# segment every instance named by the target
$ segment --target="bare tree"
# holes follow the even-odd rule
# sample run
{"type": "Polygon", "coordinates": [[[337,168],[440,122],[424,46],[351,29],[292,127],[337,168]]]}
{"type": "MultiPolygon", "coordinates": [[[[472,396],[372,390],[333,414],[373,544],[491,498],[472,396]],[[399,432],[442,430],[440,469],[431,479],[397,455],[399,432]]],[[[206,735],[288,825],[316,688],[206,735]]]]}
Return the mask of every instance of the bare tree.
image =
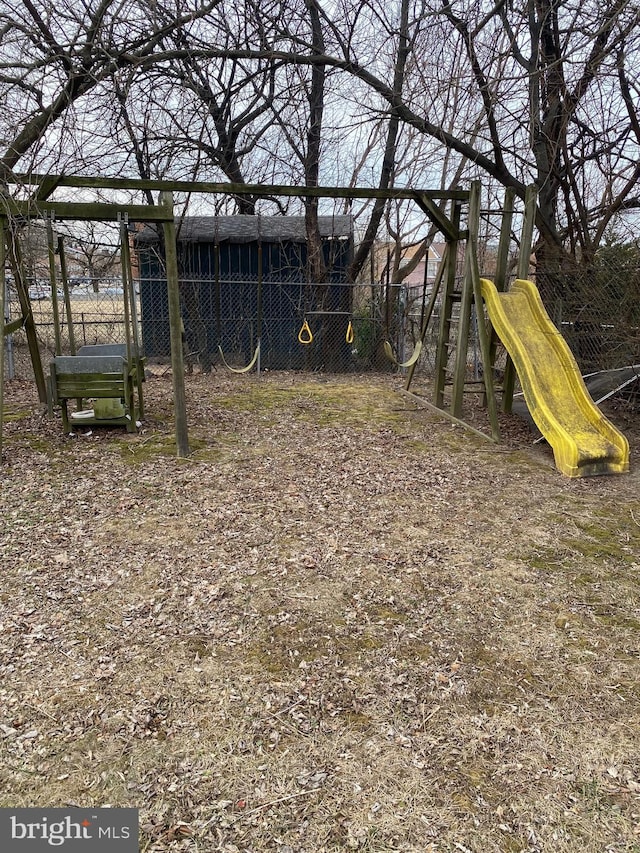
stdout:
{"type": "Polygon", "coordinates": [[[72,277],[88,278],[94,292],[99,292],[101,279],[117,277],[120,272],[120,261],[119,230],[106,224],[88,221],[68,223],[64,230],[69,234],[66,238],[66,250],[69,273],[74,267],[75,273],[72,277]]]}
{"type": "Polygon", "coordinates": [[[5,181],[15,167],[29,165],[23,160],[27,154],[33,157],[39,143],[49,134],[50,149],[56,150],[55,136],[65,144],[64,119],[73,118],[71,108],[90,92],[97,90],[108,83],[119,69],[135,66],[139,70],[170,60],[176,52],[166,45],[169,36],[207,15],[219,2],[212,0],[189,8],[187,1],[171,15],[160,14],[158,5],[148,0],[135,0],[127,5],[127,14],[123,15],[120,0],[106,0],[93,4],[73,3],[60,5],[44,0],[6,0],[0,11],[0,30],[2,34],[3,56],[0,66],[0,81],[4,106],[2,128],[3,150],[0,156],[0,181],[5,181]]]}
{"type": "Polygon", "coordinates": [[[566,258],[581,259],[593,252],[612,218],[640,202],[633,194],[638,175],[637,65],[640,11],[630,0],[618,0],[606,7],[593,0],[524,0],[520,5],[499,3],[487,9],[471,3],[411,4],[405,36],[410,39],[420,30],[423,48],[412,70],[415,80],[423,80],[422,102],[411,85],[401,92],[380,56],[397,34],[384,32],[385,8],[374,0],[362,1],[348,11],[337,3],[323,10],[326,52],[310,51],[308,39],[285,25],[269,45],[257,49],[248,47],[226,53],[230,58],[269,58],[273,61],[338,69],[358,79],[385,100],[391,116],[439,142],[442,147],[473,164],[476,176],[485,174],[524,198],[527,184],[535,181],[540,191],[537,220],[541,241],[538,253],[539,266],[552,273],[566,258]],[[467,108],[474,104],[481,129],[468,120],[470,111],[451,99],[451,58],[459,45],[466,61],[454,88],[467,92],[467,108]],[[372,39],[374,20],[379,28],[372,39]]]}
{"type": "MultiPolygon", "coordinates": [[[[64,150],[68,169],[95,144],[97,120],[91,117],[88,93],[115,103],[114,125],[132,153],[113,159],[117,169],[199,176],[219,172],[234,182],[285,174],[305,185],[316,186],[330,160],[329,131],[344,140],[340,154],[374,169],[380,188],[393,185],[400,129],[407,126],[441,147],[441,165],[451,174],[464,163],[464,177],[485,177],[524,196],[527,184],[538,184],[538,267],[549,276],[549,299],[566,264],[589,261],[615,218],[638,206],[640,123],[637,108],[640,9],[630,0],[603,5],[596,0],[522,0],[518,3],[475,4],[464,0],[401,0],[397,7],[374,0],[325,4],[317,0],[210,0],[205,4],[182,0],[173,8],[148,0],[133,0],[123,17],[115,0],[106,0],[86,7],[78,2],[56,10],[49,0],[7,0],[0,13],[3,48],[0,65],[1,131],[5,149],[0,156],[0,178],[39,153],[51,161],[64,150]],[[370,152],[350,152],[355,114],[359,122],[386,120],[370,152]]],[[[361,266],[381,215],[377,208],[352,271],[361,266]]],[[[252,210],[255,200],[240,198],[240,209],[252,210]]]]}

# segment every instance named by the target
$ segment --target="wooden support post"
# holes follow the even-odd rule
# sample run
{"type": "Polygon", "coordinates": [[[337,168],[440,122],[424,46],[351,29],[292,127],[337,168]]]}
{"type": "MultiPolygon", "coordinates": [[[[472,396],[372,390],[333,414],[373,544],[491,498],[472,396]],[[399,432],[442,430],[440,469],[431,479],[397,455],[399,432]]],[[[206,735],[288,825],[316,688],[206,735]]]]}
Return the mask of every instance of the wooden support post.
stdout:
{"type": "Polygon", "coordinates": [[[57,242],[57,250],[60,267],[61,281],[63,289],[64,302],[67,320],[67,324],[69,340],[69,350],[71,355],[75,355],[77,351],[71,310],[71,306],[66,258],[63,236],[58,235],[57,242]]]}
{"type": "Polygon", "coordinates": [[[131,364],[131,354],[133,353],[136,372],[136,379],[138,414],[140,421],[144,416],[143,383],[144,379],[144,367],[139,333],[135,291],[132,272],[128,227],[126,221],[121,221],[120,230],[120,242],[121,270],[125,302],[127,329],[126,333],[128,360],[131,364]],[[130,323],[132,341],[130,345],[129,328],[130,323]]]}
{"type": "Polygon", "coordinates": [[[3,331],[0,335],[0,466],[2,462],[2,443],[4,416],[4,362],[5,340],[5,304],[6,292],[5,287],[6,283],[5,268],[5,240],[6,222],[5,218],[0,216],[0,329],[3,331]]]}
{"type": "MultiPolygon", "coordinates": [[[[537,187],[533,185],[526,188],[525,207],[518,260],[517,277],[528,280],[537,202],[537,187]]],[[[504,412],[511,412],[513,400],[515,383],[515,370],[512,361],[508,359],[505,368],[503,384],[502,407],[504,412]]]]}
{"type": "Polygon", "coordinates": [[[167,212],[171,211],[171,219],[163,221],[164,244],[168,297],[172,374],[174,398],[176,446],[178,458],[187,457],[190,453],[186,412],[186,401],[184,375],[184,363],[182,341],[182,325],[180,307],[179,278],[177,258],[176,235],[175,222],[173,218],[173,195],[169,192],[163,192],[160,197],[160,203],[167,212]]]}
{"type": "Polygon", "coordinates": [[[494,283],[499,292],[503,292],[507,290],[507,279],[509,259],[509,251],[511,240],[511,232],[514,208],[514,204],[515,192],[513,188],[507,188],[505,192],[501,222],[501,227],[496,262],[496,269],[494,283]]]}
{"type": "Polygon", "coordinates": [[[528,279],[529,275],[530,263],[533,241],[533,235],[537,205],[537,196],[538,194],[536,185],[531,185],[526,188],[524,217],[520,245],[519,258],[517,272],[518,279],[528,279]]]}
{"type": "Polygon", "coordinates": [[[57,281],[55,261],[55,248],[53,226],[51,218],[47,216],[46,221],[46,227],[48,250],[49,270],[54,330],[55,352],[56,356],[62,355],[62,343],[60,317],[57,290],[57,281]]]}
{"type": "Polygon", "coordinates": [[[130,366],[132,362],[131,319],[130,299],[129,276],[127,272],[128,254],[128,242],[127,223],[125,219],[121,218],[119,227],[120,245],[121,279],[123,294],[125,335],[126,355],[127,362],[130,366]]]}
{"type": "Polygon", "coordinates": [[[493,376],[493,368],[490,355],[490,340],[484,317],[479,268],[477,258],[477,245],[474,240],[470,246],[470,261],[469,268],[472,281],[474,302],[476,307],[478,336],[482,359],[484,384],[485,388],[484,396],[488,411],[492,437],[496,441],[500,441],[500,432],[493,376]]]}
{"type": "MultiPolygon", "coordinates": [[[[442,295],[440,310],[441,310],[435,366],[434,391],[434,403],[437,408],[444,408],[444,393],[449,347],[450,330],[453,306],[456,272],[456,265],[459,242],[456,238],[447,242],[447,263],[445,277],[445,285],[442,295]]],[[[461,215],[461,202],[457,200],[453,203],[452,220],[454,224],[455,233],[459,233],[459,227],[461,215]]]]}
{"type": "Polygon", "coordinates": [[[500,434],[493,381],[493,372],[491,368],[489,339],[484,319],[477,251],[480,218],[481,186],[480,182],[473,182],[470,195],[468,236],[465,254],[464,276],[456,352],[456,360],[451,411],[453,417],[460,418],[462,411],[463,397],[467,366],[467,355],[472,305],[476,308],[478,338],[481,352],[484,384],[492,437],[496,441],[500,439],[500,434]]]}
{"type": "Polygon", "coordinates": [[[33,317],[27,284],[24,274],[24,267],[20,245],[13,227],[8,227],[5,221],[5,234],[7,242],[8,258],[13,273],[15,286],[20,304],[21,313],[24,320],[24,326],[39,400],[41,404],[46,404],[48,400],[47,387],[38,342],[37,333],[33,317]]]}
{"type": "MultiPolygon", "coordinates": [[[[501,221],[501,227],[496,262],[496,267],[494,283],[499,293],[507,290],[507,280],[510,242],[511,238],[511,230],[513,217],[515,192],[512,188],[507,188],[505,193],[501,221]]],[[[498,337],[491,326],[489,348],[489,354],[492,373],[495,367],[495,363],[498,337]]],[[[509,368],[510,357],[507,353],[506,359],[505,374],[509,368]]],[[[511,409],[504,409],[505,398],[503,393],[502,402],[504,412],[511,409]]],[[[486,394],[483,399],[483,404],[487,405],[486,394]]]]}
{"type": "Polygon", "coordinates": [[[460,418],[462,413],[463,397],[467,368],[467,354],[473,296],[472,259],[472,251],[477,245],[479,230],[480,204],[480,194],[481,186],[479,180],[471,183],[468,216],[468,232],[465,252],[463,280],[457,336],[452,395],[451,412],[455,417],[460,418]]]}
{"type": "MultiPolygon", "coordinates": [[[[75,356],[77,351],[71,305],[65,249],[63,236],[58,234],[57,241],[57,251],[59,260],[61,280],[63,288],[63,294],[67,323],[69,342],[69,351],[72,356],[75,356]]],[[[80,397],[76,399],[76,407],[78,411],[82,409],[83,401],[80,397]]],[[[52,410],[52,403],[50,400],[49,406],[52,410]]]]}

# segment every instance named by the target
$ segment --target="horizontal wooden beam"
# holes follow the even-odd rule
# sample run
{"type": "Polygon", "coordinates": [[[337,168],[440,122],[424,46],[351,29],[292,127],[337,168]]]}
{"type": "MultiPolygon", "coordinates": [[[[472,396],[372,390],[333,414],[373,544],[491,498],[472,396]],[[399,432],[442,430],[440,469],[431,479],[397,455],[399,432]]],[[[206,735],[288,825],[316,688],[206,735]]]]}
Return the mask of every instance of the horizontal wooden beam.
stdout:
{"type": "Polygon", "coordinates": [[[275,196],[358,199],[403,199],[416,200],[425,196],[435,201],[442,200],[454,200],[467,201],[470,192],[461,189],[450,190],[398,188],[384,189],[365,187],[309,187],[278,185],[209,182],[160,179],[117,178],[84,176],[26,174],[15,174],[7,183],[17,186],[28,186],[54,183],[58,187],[109,189],[136,191],[144,190],[255,196],[264,197],[275,196]]]}
{"type": "Polygon", "coordinates": [[[96,202],[70,202],[20,201],[6,197],[0,199],[0,207],[5,215],[29,219],[49,217],[53,219],[70,220],[120,221],[125,214],[131,222],[165,222],[173,220],[173,211],[163,206],[158,206],[134,204],[120,204],[96,202]]]}
{"type": "Polygon", "coordinates": [[[448,411],[437,406],[423,398],[405,389],[399,389],[401,393],[413,400],[418,404],[423,406],[435,414],[442,417],[467,430],[479,437],[494,443],[499,443],[499,439],[491,435],[484,433],[463,420],[455,416],[448,411]]]}

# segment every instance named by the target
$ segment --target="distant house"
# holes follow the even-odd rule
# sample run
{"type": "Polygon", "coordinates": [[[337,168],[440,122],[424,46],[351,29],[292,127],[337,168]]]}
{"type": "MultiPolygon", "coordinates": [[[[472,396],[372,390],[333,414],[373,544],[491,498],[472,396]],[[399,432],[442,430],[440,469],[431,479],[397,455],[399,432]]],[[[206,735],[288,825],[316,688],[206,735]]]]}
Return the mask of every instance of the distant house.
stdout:
{"type": "MultiPolygon", "coordinates": [[[[426,257],[421,258],[413,269],[402,279],[402,283],[408,287],[422,287],[425,282],[428,286],[433,284],[445,249],[446,243],[432,243],[428,249],[426,257]],[[425,266],[426,268],[426,279],[425,276],[425,266]]],[[[419,247],[415,246],[410,246],[403,252],[400,264],[400,270],[410,263],[419,247]]]]}
{"type": "MultiPolygon", "coordinates": [[[[421,248],[421,244],[414,244],[400,248],[401,255],[398,266],[401,274],[401,285],[412,288],[425,285],[425,267],[427,286],[434,283],[446,244],[433,242],[429,247],[426,255],[419,259],[414,267],[407,274],[402,274],[403,269],[411,264],[416,254],[421,248]]],[[[383,284],[394,279],[394,270],[397,260],[398,243],[394,242],[381,242],[376,244],[374,251],[374,267],[373,272],[374,280],[383,284]]]]}
{"type": "MultiPolygon", "coordinates": [[[[352,310],[352,288],[346,283],[346,271],[353,252],[353,225],[351,216],[319,217],[319,229],[326,273],[325,282],[310,282],[307,273],[307,242],[304,216],[242,216],[190,217],[177,221],[177,247],[186,349],[198,358],[203,369],[208,370],[222,348],[226,359],[239,365],[250,361],[259,338],[261,342],[261,366],[268,369],[326,368],[345,369],[351,354],[344,338],[352,310]],[[304,346],[297,337],[305,318],[312,330],[313,342],[304,346]]],[[[170,350],[167,294],[161,241],[155,228],[147,225],[135,235],[135,250],[139,267],[143,346],[147,358],[167,357],[170,350]]]]}

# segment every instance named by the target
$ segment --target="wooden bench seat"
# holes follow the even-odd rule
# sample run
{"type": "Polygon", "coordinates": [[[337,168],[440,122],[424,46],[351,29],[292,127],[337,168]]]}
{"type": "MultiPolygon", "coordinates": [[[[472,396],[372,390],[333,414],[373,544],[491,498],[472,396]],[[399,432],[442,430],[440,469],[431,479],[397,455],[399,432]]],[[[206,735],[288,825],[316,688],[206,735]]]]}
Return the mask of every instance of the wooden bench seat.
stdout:
{"type": "MultiPolygon", "coordinates": [[[[146,358],[142,355],[138,355],[136,347],[131,347],[129,351],[130,353],[130,361],[132,372],[135,371],[135,377],[134,381],[137,394],[137,416],[138,420],[143,420],[144,416],[144,406],[142,386],[145,380],[145,372],[146,358]]],[[[112,343],[110,344],[86,345],[81,346],[77,352],[77,356],[97,356],[118,355],[126,359],[127,357],[127,345],[124,343],[112,343]]]]}
{"type": "Polygon", "coordinates": [[[73,426],[90,424],[115,426],[122,425],[131,433],[137,430],[134,403],[134,385],[136,378],[136,368],[130,368],[125,358],[119,355],[77,355],[75,356],[58,356],[53,359],[50,366],[50,388],[52,404],[61,406],[64,431],[68,433],[73,426]],[[79,400],[78,406],[84,405],[83,401],[93,399],[116,399],[123,402],[125,414],[119,417],[103,418],[85,418],[74,423],[68,412],[67,400],[79,400]]]}

